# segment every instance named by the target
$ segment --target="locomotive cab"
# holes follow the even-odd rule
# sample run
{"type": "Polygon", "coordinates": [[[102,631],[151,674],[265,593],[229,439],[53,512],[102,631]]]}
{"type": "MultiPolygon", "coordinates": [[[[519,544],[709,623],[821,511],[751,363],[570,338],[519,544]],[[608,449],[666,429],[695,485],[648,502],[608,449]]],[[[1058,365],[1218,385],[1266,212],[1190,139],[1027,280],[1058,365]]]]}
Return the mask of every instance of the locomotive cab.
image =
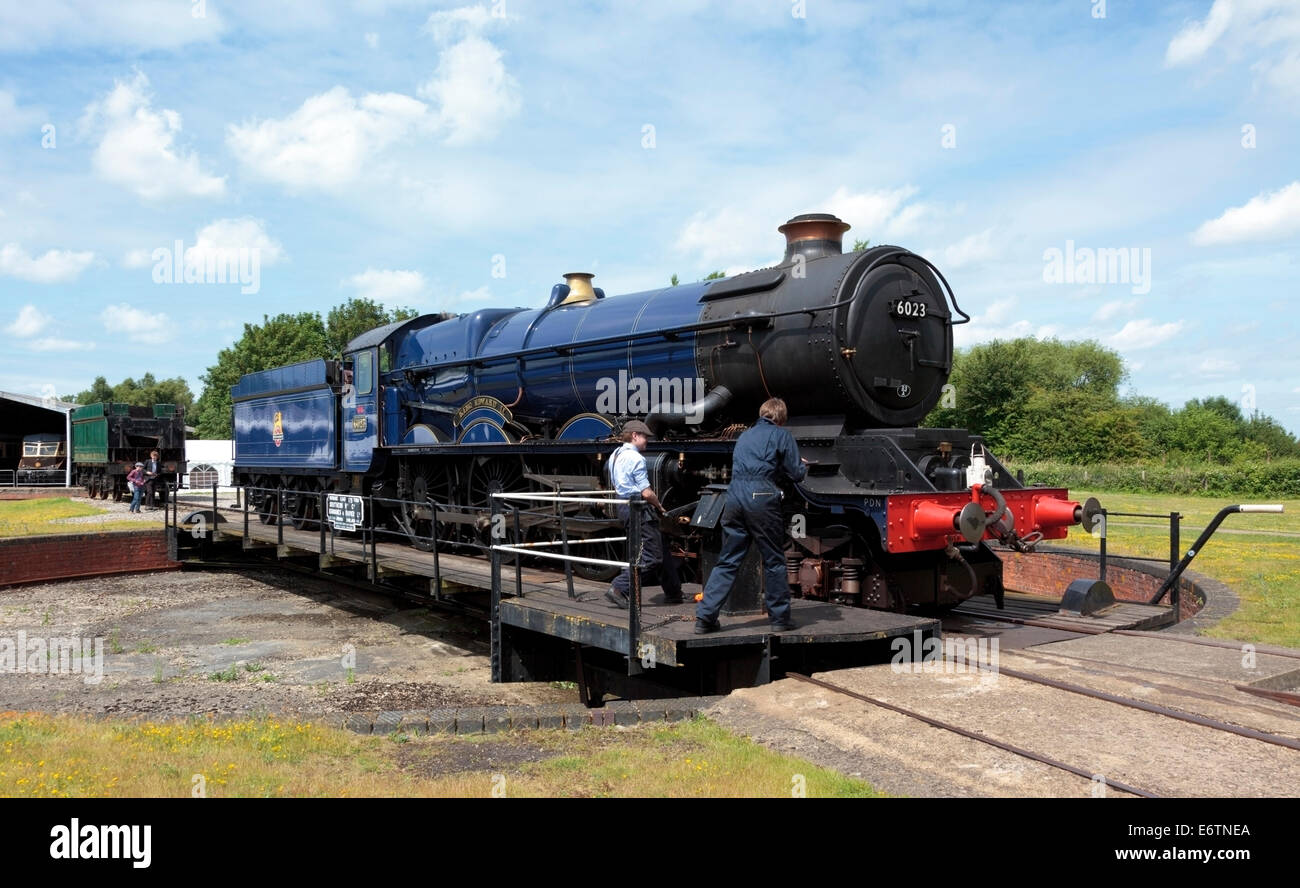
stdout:
{"type": "Polygon", "coordinates": [[[345,356],[343,371],[345,382],[341,401],[344,461],[344,468],[350,472],[368,472],[371,468],[374,450],[379,446],[380,417],[379,412],[379,353],[386,350],[381,347],[368,347],[345,356]],[[351,386],[345,384],[350,374],[351,386]]]}
{"type": "Polygon", "coordinates": [[[42,485],[63,483],[66,478],[66,443],[63,436],[51,433],[39,433],[23,437],[22,452],[17,469],[16,480],[19,485],[42,485]]]}

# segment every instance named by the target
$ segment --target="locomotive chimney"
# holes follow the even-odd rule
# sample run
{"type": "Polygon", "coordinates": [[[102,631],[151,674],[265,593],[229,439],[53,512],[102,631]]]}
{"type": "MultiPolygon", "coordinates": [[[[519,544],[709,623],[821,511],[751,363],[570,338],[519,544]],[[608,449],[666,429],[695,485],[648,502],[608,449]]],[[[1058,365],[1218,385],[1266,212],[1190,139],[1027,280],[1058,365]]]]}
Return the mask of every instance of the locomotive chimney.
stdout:
{"type": "Polygon", "coordinates": [[[591,282],[594,276],[590,273],[566,273],[564,276],[566,284],[569,288],[569,293],[560,304],[581,304],[595,301],[597,297],[591,282]]]}
{"type": "Polygon", "coordinates": [[[793,217],[777,230],[786,236],[786,248],[782,263],[792,262],[796,255],[802,255],[806,260],[842,253],[842,236],[851,226],[832,214],[810,213],[793,217]]]}

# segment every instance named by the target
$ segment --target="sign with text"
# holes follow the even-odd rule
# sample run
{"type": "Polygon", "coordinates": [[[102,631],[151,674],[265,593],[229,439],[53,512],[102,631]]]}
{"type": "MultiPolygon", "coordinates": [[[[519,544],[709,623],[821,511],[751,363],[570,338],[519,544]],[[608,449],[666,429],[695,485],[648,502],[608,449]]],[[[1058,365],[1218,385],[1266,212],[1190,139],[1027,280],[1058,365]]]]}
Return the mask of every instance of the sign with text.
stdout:
{"type": "Polygon", "coordinates": [[[360,497],[328,494],[326,504],[327,518],[330,524],[335,530],[346,531],[355,531],[364,524],[364,500],[360,497]]]}

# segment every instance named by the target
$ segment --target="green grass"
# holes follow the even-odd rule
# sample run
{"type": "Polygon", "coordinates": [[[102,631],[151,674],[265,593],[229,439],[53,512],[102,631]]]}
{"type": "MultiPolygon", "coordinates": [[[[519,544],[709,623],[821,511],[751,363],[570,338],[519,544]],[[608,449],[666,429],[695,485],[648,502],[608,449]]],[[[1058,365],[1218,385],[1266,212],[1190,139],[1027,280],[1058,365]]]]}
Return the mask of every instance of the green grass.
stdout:
{"type": "MultiPolygon", "coordinates": [[[[123,530],[146,530],[153,526],[153,522],[107,520],[102,523],[66,524],[57,522],[67,519],[107,514],[107,510],[64,497],[59,498],[12,501],[0,501],[0,538],[70,533],[96,533],[123,530]]],[[[163,519],[159,518],[156,523],[160,525],[163,519]]]]}
{"type": "MultiPolygon", "coordinates": [[[[1181,513],[1180,548],[1185,553],[1216,513],[1225,505],[1247,502],[1282,502],[1286,511],[1282,514],[1236,514],[1228,517],[1188,567],[1227,584],[1241,598],[1238,611],[1202,633],[1209,636],[1300,648],[1300,500],[1229,497],[1167,496],[1070,490],[1072,499],[1096,496],[1108,512],[1181,513]]],[[[1108,555],[1169,556],[1168,520],[1112,516],[1107,529],[1108,555]]],[[[1063,544],[1097,550],[1100,541],[1077,527],[1063,544]]]]}
{"type": "Polygon", "coordinates": [[[271,719],[213,722],[200,719],[158,723],[79,716],[7,713],[0,715],[0,797],[27,796],[190,797],[197,789],[207,796],[462,797],[790,797],[800,788],[810,797],[879,797],[870,785],[765,748],[730,733],[707,719],[617,730],[591,727],[578,731],[525,731],[476,737],[362,736],[314,724],[271,719]],[[500,764],[484,764],[487,757],[497,758],[500,764]]]}
{"type": "Polygon", "coordinates": [[[210,680],[221,682],[233,682],[239,680],[241,671],[237,664],[233,664],[225,670],[214,672],[209,675],[210,680]]]}

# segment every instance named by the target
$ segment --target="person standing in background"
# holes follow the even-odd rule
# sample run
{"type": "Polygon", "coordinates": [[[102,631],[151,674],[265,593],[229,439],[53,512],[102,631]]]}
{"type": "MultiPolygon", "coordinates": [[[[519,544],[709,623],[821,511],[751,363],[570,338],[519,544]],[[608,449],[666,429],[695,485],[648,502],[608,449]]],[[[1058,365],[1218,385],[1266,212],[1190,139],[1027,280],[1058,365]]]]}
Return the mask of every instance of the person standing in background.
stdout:
{"type": "Polygon", "coordinates": [[[143,462],[136,462],[132,471],[127,474],[126,479],[132,493],[132,499],[129,511],[133,513],[139,513],[145,486],[143,462]]]}
{"type": "Polygon", "coordinates": [[[160,455],[158,450],[152,450],[148,461],[144,464],[145,490],[145,498],[151,511],[157,510],[155,503],[161,471],[160,455]]]}

